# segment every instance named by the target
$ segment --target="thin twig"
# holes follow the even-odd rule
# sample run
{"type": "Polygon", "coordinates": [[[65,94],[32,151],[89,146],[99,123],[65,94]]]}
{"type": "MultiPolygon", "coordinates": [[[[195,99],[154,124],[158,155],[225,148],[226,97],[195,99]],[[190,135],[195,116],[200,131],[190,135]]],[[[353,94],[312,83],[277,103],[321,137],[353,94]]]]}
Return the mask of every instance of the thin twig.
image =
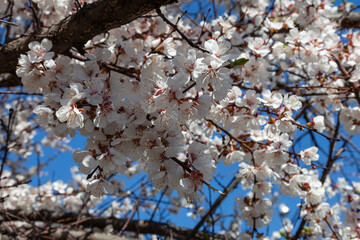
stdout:
{"type": "Polygon", "coordinates": [[[167,19],[164,15],[159,8],[155,10],[161,18],[181,35],[182,38],[192,47],[200,50],[204,52],[210,53],[210,52],[200,47],[196,44],[191,41],[185,34],[180,31],[178,27],[167,19]]]}
{"type": "Polygon", "coordinates": [[[246,142],[239,139],[234,136],[229,132],[213,121],[214,120],[208,119],[204,119],[210,122],[212,124],[217,128],[223,132],[227,135],[232,139],[239,143],[239,144],[245,148],[251,153],[253,153],[253,150],[245,143],[246,142]]]}
{"type": "Polygon", "coordinates": [[[13,95],[11,94],[16,95],[39,95],[39,96],[44,94],[38,93],[34,93],[20,92],[4,91],[0,91],[0,94],[6,94],[13,95]]]}
{"type": "MultiPolygon", "coordinates": [[[[186,165],[186,164],[175,157],[171,157],[170,159],[171,159],[181,166],[185,170],[189,173],[192,173],[193,171],[190,167],[186,165]]],[[[220,194],[224,194],[224,193],[217,189],[213,187],[208,183],[206,181],[202,180],[202,183],[209,187],[213,190],[219,192],[220,194]]]]}
{"type": "Polygon", "coordinates": [[[153,212],[149,220],[150,221],[152,221],[156,213],[156,212],[159,208],[159,206],[163,197],[165,194],[168,188],[167,186],[162,192],[158,201],[154,210],[153,211],[153,212]]]}
{"type": "Polygon", "coordinates": [[[2,23],[9,24],[14,26],[18,26],[18,24],[8,21],[0,19],[1,24],[2,23]]]}
{"type": "Polygon", "coordinates": [[[233,190],[237,187],[241,180],[241,178],[237,178],[235,175],[228,185],[224,192],[224,194],[220,195],[213,204],[208,211],[201,219],[193,229],[189,235],[188,235],[187,239],[192,239],[196,232],[197,233],[198,232],[200,228],[210,216],[211,215],[213,214],[220,205],[233,190]]]}
{"type": "Polygon", "coordinates": [[[13,109],[10,109],[9,112],[8,121],[7,126],[1,119],[1,124],[4,129],[6,133],[6,138],[5,145],[4,154],[2,158],[2,162],[0,170],[0,182],[1,184],[1,179],[4,167],[7,160],[7,156],[10,149],[9,144],[10,146],[10,138],[12,134],[11,128],[12,128],[13,119],[15,118],[13,109]]]}
{"type": "Polygon", "coordinates": [[[40,23],[39,19],[37,15],[36,8],[32,0],[29,0],[30,4],[30,7],[33,14],[34,21],[36,25],[37,28],[43,27],[40,24],[40,23]]]}
{"type": "Polygon", "coordinates": [[[300,124],[295,121],[293,121],[291,122],[299,127],[304,128],[305,128],[318,134],[328,139],[329,140],[333,140],[340,141],[340,139],[331,137],[328,136],[319,132],[315,129],[309,127],[305,125],[300,124]]]}
{"type": "MultiPolygon", "coordinates": [[[[336,159],[333,156],[333,152],[335,148],[336,144],[336,143],[333,139],[330,143],[328,155],[328,160],[325,168],[320,179],[321,183],[324,183],[326,179],[326,178],[330,172],[334,163],[336,159]]],[[[335,129],[333,137],[335,138],[338,136],[340,125],[340,115],[341,111],[339,111],[338,114],[338,120],[335,129]]]]}
{"type": "Polygon", "coordinates": [[[196,85],[196,82],[194,82],[187,87],[187,88],[182,91],[182,93],[185,93],[189,90],[196,85]]]}
{"type": "Polygon", "coordinates": [[[326,222],[328,226],[331,230],[337,240],[340,240],[338,236],[337,235],[337,234],[333,228],[327,220],[325,216],[324,222],[325,221],[326,222]]]}
{"type": "Polygon", "coordinates": [[[141,189],[136,203],[131,213],[131,214],[121,229],[118,235],[121,236],[126,229],[128,225],[132,220],[134,215],[138,208],[140,204],[140,199],[141,201],[142,196],[144,193],[143,189],[141,189]]]}
{"type": "MultiPolygon", "coordinates": [[[[106,62],[101,62],[101,66],[109,70],[117,72],[131,78],[137,79],[135,80],[140,81],[140,78],[133,74],[135,72],[129,69],[111,64],[105,63],[106,62]]],[[[74,58],[81,61],[87,61],[89,60],[85,57],[81,55],[74,54],[73,52],[69,51],[66,55],[72,58],[74,58]]]]}

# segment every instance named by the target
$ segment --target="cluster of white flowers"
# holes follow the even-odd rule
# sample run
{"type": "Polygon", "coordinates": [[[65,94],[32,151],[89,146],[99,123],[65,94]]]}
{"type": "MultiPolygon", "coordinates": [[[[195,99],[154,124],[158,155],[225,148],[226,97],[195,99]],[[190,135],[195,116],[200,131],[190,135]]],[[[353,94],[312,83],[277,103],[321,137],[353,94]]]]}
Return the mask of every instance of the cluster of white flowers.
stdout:
{"type": "MultiPolygon", "coordinates": [[[[188,37],[187,41],[158,17],[139,19],[95,38],[86,44],[87,53],[83,55],[71,50],[67,56],[53,54],[51,41],[45,37],[41,42],[30,42],[28,53],[21,55],[16,73],[22,80],[24,89],[29,93],[40,93],[44,95],[43,102],[33,110],[38,116],[36,122],[48,131],[50,136],[73,137],[78,132],[87,139],[86,147],[72,154],[82,173],[88,175],[89,181],[86,185],[86,191],[97,197],[117,191],[108,178],[114,174],[132,175],[143,170],[156,189],[170,188],[190,202],[200,198],[203,184],[210,185],[218,164],[228,165],[239,164],[236,177],[240,178],[242,188],[250,191],[246,196],[237,198],[239,216],[253,230],[237,235],[243,239],[253,239],[256,230],[270,223],[273,213],[273,200],[269,196],[274,190],[274,186],[279,186],[281,194],[301,198],[300,216],[309,223],[312,238],[320,237],[334,225],[339,236],[360,236],[360,219],[354,215],[359,211],[358,182],[349,186],[343,182],[337,189],[342,195],[343,204],[330,207],[325,193],[332,187],[330,178],[321,179],[315,161],[319,161],[318,147],[309,145],[298,153],[293,147],[295,134],[299,131],[309,131],[321,137],[333,128],[332,117],[340,113],[339,118],[348,134],[358,134],[360,130],[360,108],[341,100],[356,98],[355,93],[340,91],[345,88],[351,89],[359,83],[359,71],[355,68],[360,61],[360,33],[350,32],[344,36],[350,41],[342,44],[334,22],[327,17],[338,10],[327,1],[289,0],[273,2],[274,15],[264,18],[268,1],[240,0],[235,7],[248,21],[244,26],[238,23],[238,16],[219,17],[201,25],[202,29],[193,30],[191,21],[178,19],[177,26],[188,37]],[[308,122],[303,124],[295,116],[305,104],[312,107],[314,115],[303,113],[308,122]],[[344,68],[353,70],[344,77],[335,75],[344,68]],[[198,48],[191,47],[187,42],[197,38],[198,48]],[[344,212],[346,224],[340,224],[340,216],[344,212]],[[285,89],[285,83],[292,86],[285,89]]],[[[50,25],[75,10],[72,1],[34,1],[45,15],[51,16],[45,24],[50,25]]],[[[72,201],[71,195],[58,204],[51,194],[52,190],[68,193],[69,189],[53,184],[41,186],[44,201],[36,208],[54,208],[58,205],[72,201]]],[[[110,214],[117,215],[134,210],[127,199],[122,207],[114,203],[110,214]]],[[[20,207],[18,200],[32,189],[20,190],[6,208],[20,207]]],[[[285,219],[281,233],[289,236],[294,227],[285,219]]],[[[198,207],[190,216],[194,218],[205,211],[198,207]]],[[[171,21],[177,20],[177,15],[168,14],[171,21]]],[[[232,1],[223,1],[225,6],[230,6],[232,1]]],[[[74,203],[71,208],[73,212],[78,205],[74,203]]],[[[175,206],[181,204],[173,199],[175,206]]],[[[268,239],[265,235],[257,239],[268,239]]]]}
{"type": "Polygon", "coordinates": [[[23,175],[13,175],[10,171],[5,171],[3,175],[4,179],[1,183],[0,187],[7,189],[1,192],[0,198],[5,198],[8,200],[1,206],[1,210],[19,210],[26,214],[29,214],[35,211],[45,210],[50,211],[55,215],[61,216],[66,212],[76,213],[77,214],[90,208],[94,208],[101,200],[94,197],[87,199],[86,192],[82,191],[81,188],[84,189],[87,183],[84,177],[77,173],[75,166],[72,170],[74,179],[80,187],[80,191],[59,180],[55,182],[48,182],[45,184],[35,187],[28,184],[21,184],[16,187],[15,186],[25,180],[23,175]],[[8,186],[12,186],[13,187],[6,188],[8,186]]]}

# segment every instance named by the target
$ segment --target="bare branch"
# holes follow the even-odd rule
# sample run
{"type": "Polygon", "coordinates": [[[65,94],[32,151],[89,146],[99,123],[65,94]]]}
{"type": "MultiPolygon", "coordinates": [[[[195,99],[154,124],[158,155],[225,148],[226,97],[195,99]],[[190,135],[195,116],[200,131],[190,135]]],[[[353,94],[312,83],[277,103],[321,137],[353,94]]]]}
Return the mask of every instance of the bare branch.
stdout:
{"type": "Polygon", "coordinates": [[[18,26],[18,24],[11,22],[0,19],[0,23],[2,23],[9,24],[14,26],[18,26]]]}
{"type": "MultiPolygon", "coordinates": [[[[174,239],[186,240],[188,235],[194,230],[192,229],[182,228],[166,223],[156,222],[152,221],[130,220],[126,228],[126,231],[143,233],[146,234],[155,234],[163,236],[168,236],[172,235],[174,239]]],[[[18,211],[6,211],[7,216],[5,221],[17,221],[21,220],[25,221],[25,219],[29,221],[41,221],[56,222],[60,224],[70,224],[74,223],[78,221],[76,214],[65,214],[60,216],[56,216],[53,212],[44,210],[42,211],[35,211],[31,213],[26,215],[22,214],[18,211]]],[[[104,229],[109,225],[113,226],[114,230],[120,231],[121,229],[128,220],[127,218],[121,219],[110,217],[98,217],[84,216],[81,221],[81,225],[85,228],[91,228],[95,226],[100,229],[104,229]]],[[[193,235],[192,239],[205,239],[205,234],[198,232],[193,235]]],[[[222,239],[225,239],[223,235],[215,234],[215,237],[222,239]]],[[[1,215],[6,214],[2,210],[1,215]]]]}
{"type": "Polygon", "coordinates": [[[224,194],[221,194],[212,205],[208,211],[201,219],[188,236],[187,240],[188,239],[193,239],[193,238],[199,230],[200,228],[205,222],[216,210],[231,192],[237,187],[241,180],[241,178],[238,178],[235,176],[228,185],[224,192],[224,194]]]}

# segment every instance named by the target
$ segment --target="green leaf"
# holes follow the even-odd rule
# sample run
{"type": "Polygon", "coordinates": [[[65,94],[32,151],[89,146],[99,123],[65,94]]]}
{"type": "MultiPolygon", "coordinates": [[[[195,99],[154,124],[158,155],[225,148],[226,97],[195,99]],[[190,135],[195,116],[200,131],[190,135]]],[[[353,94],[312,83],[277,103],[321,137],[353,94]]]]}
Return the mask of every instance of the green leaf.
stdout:
{"type": "Polygon", "coordinates": [[[241,58],[236,60],[232,63],[232,66],[242,66],[248,62],[250,60],[245,58],[241,58]]]}

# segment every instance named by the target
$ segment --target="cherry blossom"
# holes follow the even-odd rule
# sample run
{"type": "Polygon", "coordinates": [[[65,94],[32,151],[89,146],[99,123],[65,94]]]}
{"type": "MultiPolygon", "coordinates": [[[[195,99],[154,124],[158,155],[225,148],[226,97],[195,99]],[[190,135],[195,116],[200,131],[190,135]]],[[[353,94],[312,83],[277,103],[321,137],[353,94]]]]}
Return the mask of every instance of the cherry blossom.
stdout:
{"type": "Polygon", "coordinates": [[[70,128],[74,128],[78,127],[82,128],[84,125],[83,120],[85,119],[84,118],[81,112],[82,110],[77,108],[76,104],[72,104],[64,106],[63,106],[56,112],[56,116],[57,116],[60,122],[67,122],[67,126],[70,128]]]}
{"type": "Polygon", "coordinates": [[[323,116],[318,116],[314,118],[313,117],[313,122],[312,120],[313,126],[317,131],[322,132],[326,129],[325,125],[324,118],[323,116]]]}
{"type": "Polygon", "coordinates": [[[313,147],[303,150],[300,153],[301,158],[305,164],[310,165],[311,163],[311,161],[317,161],[319,159],[319,155],[317,154],[318,150],[318,148],[314,146],[313,147]]]}
{"type": "Polygon", "coordinates": [[[31,63],[35,63],[40,62],[43,60],[47,60],[51,59],[54,55],[54,53],[49,51],[52,47],[53,46],[51,41],[45,38],[40,42],[42,43],[37,42],[37,41],[29,43],[28,48],[29,46],[30,51],[27,53],[29,58],[29,60],[31,63]]]}
{"type": "MultiPolygon", "coordinates": [[[[18,66],[11,71],[21,80],[18,95],[31,94],[28,98],[7,97],[5,91],[0,110],[0,141],[3,151],[0,181],[0,200],[5,202],[0,208],[3,212],[19,210],[26,214],[49,211],[56,217],[68,214],[79,214],[78,222],[70,224],[83,232],[94,231],[81,225],[86,217],[128,218],[122,229],[114,229],[117,224],[109,224],[101,230],[133,237],[126,229],[136,215],[148,214],[150,223],[167,215],[160,208],[169,210],[170,215],[182,214],[181,208],[187,208],[187,217],[198,220],[199,226],[185,238],[191,239],[212,227],[222,237],[232,239],[321,239],[354,239],[360,237],[358,213],[360,204],[358,175],[345,175],[348,166],[356,166],[356,160],[349,160],[349,152],[356,154],[360,151],[352,141],[360,131],[359,84],[360,34],[355,30],[343,30],[355,9],[348,4],[336,6],[327,1],[316,0],[250,1],[214,1],[210,16],[198,9],[205,17],[196,18],[180,8],[186,1],[161,7],[141,17],[135,14],[131,20],[111,30],[106,23],[87,39],[77,40],[74,46],[64,44],[73,39],[59,36],[64,26],[91,11],[105,1],[30,0],[0,2],[1,27],[5,32],[3,49],[23,42],[25,49],[17,54],[18,66]],[[24,174],[23,162],[34,156],[43,157],[44,151],[39,142],[60,151],[71,150],[74,158],[73,182],[51,181],[31,185],[26,179],[40,179],[46,164],[40,164],[24,174]],[[224,198],[237,197],[232,214],[227,216],[218,209],[224,198]],[[141,178],[136,189],[127,190],[119,178],[141,178]],[[85,140],[81,149],[74,149],[66,142],[79,133],[85,140]],[[271,234],[265,229],[279,216],[281,223],[271,234]],[[300,204],[295,207],[283,203],[285,195],[300,204]],[[47,133],[40,141],[37,134],[41,127],[47,133]],[[226,177],[233,177],[228,185],[222,182],[226,177]],[[299,222],[292,221],[290,215],[299,217],[299,222]],[[62,40],[66,50],[59,48],[62,40]]],[[[26,227],[27,221],[17,221],[10,226],[26,227]]],[[[36,225],[36,229],[45,229],[52,224],[36,225]]],[[[8,84],[1,74],[1,84],[8,84]]],[[[88,19],[94,26],[98,22],[88,19]]],[[[58,225],[66,220],[59,218],[58,225]]],[[[88,26],[85,18],[83,25],[88,26]]]]}

